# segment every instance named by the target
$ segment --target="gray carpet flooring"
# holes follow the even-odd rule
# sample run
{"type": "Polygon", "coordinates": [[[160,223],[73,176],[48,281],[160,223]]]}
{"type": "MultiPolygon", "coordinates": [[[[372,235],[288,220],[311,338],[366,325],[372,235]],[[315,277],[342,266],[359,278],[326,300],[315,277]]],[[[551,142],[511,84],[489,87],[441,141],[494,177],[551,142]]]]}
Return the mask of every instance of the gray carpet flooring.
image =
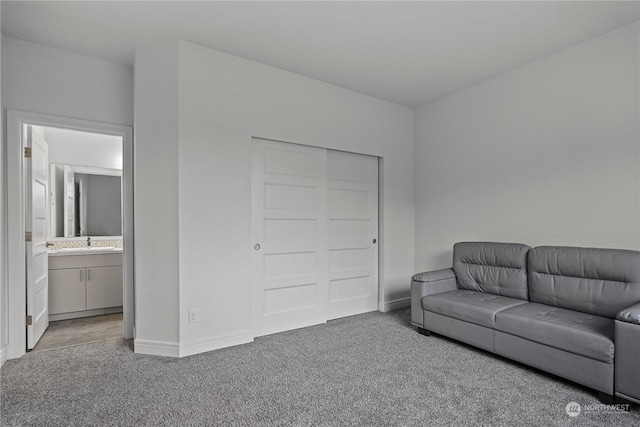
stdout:
{"type": "Polygon", "coordinates": [[[117,339],[29,353],[21,359],[7,361],[0,372],[2,426],[179,426],[183,425],[256,426],[289,425],[346,426],[500,425],[509,426],[639,426],[640,411],[636,405],[629,412],[598,410],[599,401],[593,391],[441,337],[419,335],[409,324],[409,313],[407,309],[385,314],[377,312],[341,319],[322,325],[259,338],[252,343],[180,359],[133,354],[131,341],[117,339]],[[578,417],[569,417],[564,408],[572,401],[579,403],[583,409],[578,417]]]}

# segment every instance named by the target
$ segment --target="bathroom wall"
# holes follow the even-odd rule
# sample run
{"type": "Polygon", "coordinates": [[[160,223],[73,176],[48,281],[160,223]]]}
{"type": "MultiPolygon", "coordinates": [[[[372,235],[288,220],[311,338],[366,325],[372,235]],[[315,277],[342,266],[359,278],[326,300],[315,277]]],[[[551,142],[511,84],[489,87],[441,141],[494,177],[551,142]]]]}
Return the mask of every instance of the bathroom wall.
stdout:
{"type": "Polygon", "coordinates": [[[44,136],[49,145],[49,163],[54,164],[60,164],[86,166],[122,170],[123,152],[122,138],[111,135],[106,135],[63,129],[59,129],[48,127],[43,127],[44,136]]]}

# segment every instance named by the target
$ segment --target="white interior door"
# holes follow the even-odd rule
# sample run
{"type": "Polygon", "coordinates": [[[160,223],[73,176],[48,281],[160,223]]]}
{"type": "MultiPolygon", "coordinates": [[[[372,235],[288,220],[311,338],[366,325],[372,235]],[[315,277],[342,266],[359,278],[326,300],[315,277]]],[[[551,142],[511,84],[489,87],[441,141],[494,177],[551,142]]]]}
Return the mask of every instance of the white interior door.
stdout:
{"type": "Polygon", "coordinates": [[[252,190],[252,214],[254,305],[254,332],[256,336],[264,335],[325,322],[328,302],[327,273],[328,258],[327,223],[326,211],[319,208],[326,205],[326,150],[316,148],[256,139],[253,143],[252,190]]]}
{"type": "Polygon", "coordinates": [[[31,324],[27,326],[27,349],[33,349],[40,338],[49,325],[48,300],[48,263],[47,240],[49,196],[48,181],[48,147],[40,128],[28,125],[26,146],[31,148],[31,159],[25,162],[26,180],[26,231],[31,230],[31,241],[26,240],[27,316],[31,316],[31,324]]]}
{"type": "Polygon", "coordinates": [[[378,216],[378,159],[371,156],[328,150],[328,162],[329,256],[330,279],[329,284],[329,320],[376,310],[378,299],[378,252],[377,248],[378,216]]]}
{"type": "Polygon", "coordinates": [[[258,336],[325,322],[330,319],[376,310],[378,298],[378,262],[377,241],[378,217],[378,159],[374,157],[279,142],[253,139],[252,191],[252,235],[254,244],[252,266],[254,293],[254,334],[258,336]]]}

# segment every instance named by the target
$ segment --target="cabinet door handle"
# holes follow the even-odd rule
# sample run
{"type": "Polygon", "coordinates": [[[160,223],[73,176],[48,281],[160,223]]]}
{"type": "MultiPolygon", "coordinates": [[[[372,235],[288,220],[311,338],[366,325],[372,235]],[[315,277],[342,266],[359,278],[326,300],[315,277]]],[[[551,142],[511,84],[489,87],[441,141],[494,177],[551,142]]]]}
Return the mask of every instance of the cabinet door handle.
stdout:
{"type": "Polygon", "coordinates": [[[91,279],[91,270],[89,269],[87,269],[87,281],[90,281],[91,279]]]}
{"type": "Polygon", "coordinates": [[[83,282],[84,280],[84,270],[80,270],[80,281],[83,282]]]}

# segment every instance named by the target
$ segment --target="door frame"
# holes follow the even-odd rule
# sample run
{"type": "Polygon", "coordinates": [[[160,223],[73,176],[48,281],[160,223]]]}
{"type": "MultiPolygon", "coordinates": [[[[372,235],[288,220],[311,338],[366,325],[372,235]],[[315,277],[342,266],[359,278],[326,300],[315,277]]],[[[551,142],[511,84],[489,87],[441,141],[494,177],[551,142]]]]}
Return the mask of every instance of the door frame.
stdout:
{"type": "Polygon", "coordinates": [[[24,148],[23,130],[25,125],[36,125],[63,128],[119,136],[123,138],[123,261],[124,279],[123,302],[123,337],[134,338],[134,312],[135,306],[134,295],[133,188],[133,131],[131,127],[15,110],[7,110],[7,129],[7,218],[6,222],[7,242],[7,315],[3,320],[8,322],[7,359],[19,358],[26,353],[26,303],[25,220],[25,202],[24,191],[25,187],[24,148]]]}

